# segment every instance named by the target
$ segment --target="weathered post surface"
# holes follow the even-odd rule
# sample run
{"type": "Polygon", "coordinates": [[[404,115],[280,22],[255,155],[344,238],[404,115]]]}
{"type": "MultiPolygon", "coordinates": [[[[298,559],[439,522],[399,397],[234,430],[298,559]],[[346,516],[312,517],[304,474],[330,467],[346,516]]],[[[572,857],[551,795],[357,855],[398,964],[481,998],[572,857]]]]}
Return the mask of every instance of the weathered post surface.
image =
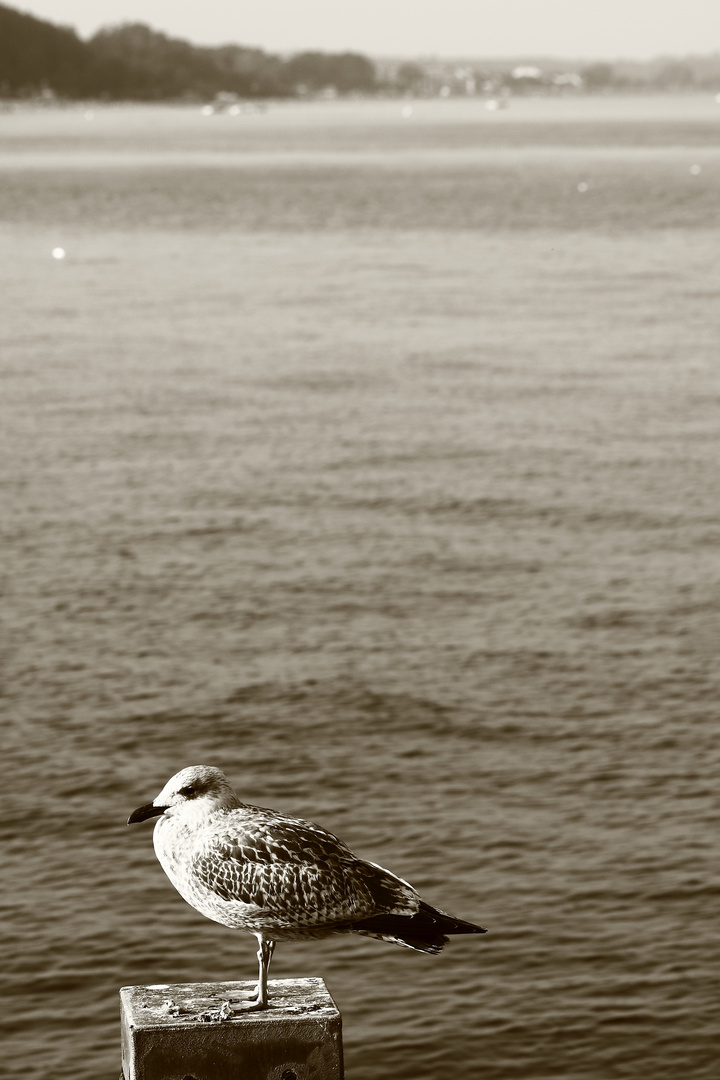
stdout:
{"type": "Polygon", "coordinates": [[[122,1063],[124,1080],[343,1080],[341,1017],[321,978],[272,980],[269,984],[270,1007],[264,1010],[231,1015],[240,1000],[238,992],[252,990],[254,983],[232,982],[123,987],[120,991],[121,1006],[122,1063]]]}

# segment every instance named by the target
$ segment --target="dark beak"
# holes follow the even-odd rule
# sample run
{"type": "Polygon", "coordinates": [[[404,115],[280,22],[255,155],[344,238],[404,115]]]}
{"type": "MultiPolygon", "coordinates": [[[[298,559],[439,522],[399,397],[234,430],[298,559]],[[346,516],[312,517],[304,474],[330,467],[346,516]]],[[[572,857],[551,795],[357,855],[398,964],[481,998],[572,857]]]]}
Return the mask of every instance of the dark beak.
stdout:
{"type": "Polygon", "coordinates": [[[141,822],[149,818],[162,815],[167,808],[163,806],[157,806],[152,803],[140,807],[133,812],[128,819],[127,825],[141,822]]]}

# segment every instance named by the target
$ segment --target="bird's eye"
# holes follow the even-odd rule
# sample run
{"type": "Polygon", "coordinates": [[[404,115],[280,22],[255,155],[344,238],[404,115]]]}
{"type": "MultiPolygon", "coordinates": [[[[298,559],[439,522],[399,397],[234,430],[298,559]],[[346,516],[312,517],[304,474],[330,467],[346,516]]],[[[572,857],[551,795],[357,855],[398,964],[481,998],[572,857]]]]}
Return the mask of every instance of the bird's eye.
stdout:
{"type": "Polygon", "coordinates": [[[179,789],[179,794],[186,797],[191,797],[195,795],[196,791],[195,787],[191,785],[187,785],[179,789]]]}

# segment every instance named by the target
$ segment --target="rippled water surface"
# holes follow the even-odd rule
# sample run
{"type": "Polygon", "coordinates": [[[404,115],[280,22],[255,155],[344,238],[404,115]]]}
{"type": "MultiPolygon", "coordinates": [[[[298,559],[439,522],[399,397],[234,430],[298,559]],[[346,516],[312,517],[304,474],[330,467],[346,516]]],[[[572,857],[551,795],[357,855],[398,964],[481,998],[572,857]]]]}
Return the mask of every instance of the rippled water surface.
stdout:
{"type": "Polygon", "coordinates": [[[26,1080],[98,1080],[119,1074],[119,986],[253,977],[255,941],[203,920],[176,896],[152,854],[151,825],[125,828],[126,816],[186,763],[222,766],[244,799],[321,821],[358,852],[411,880],[431,903],[490,927],[484,939],[456,939],[436,958],[357,938],[277,947],[275,977],[323,976],[343,1015],[348,1076],[357,1080],[442,1080],[452,1072],[497,1080],[715,1080],[718,1042],[718,642],[720,527],[718,504],[720,109],[672,101],[637,105],[518,102],[504,115],[482,114],[482,104],[417,105],[409,120],[396,104],[293,108],[211,119],[185,109],[0,115],[2,628],[3,1071],[26,1080]]]}

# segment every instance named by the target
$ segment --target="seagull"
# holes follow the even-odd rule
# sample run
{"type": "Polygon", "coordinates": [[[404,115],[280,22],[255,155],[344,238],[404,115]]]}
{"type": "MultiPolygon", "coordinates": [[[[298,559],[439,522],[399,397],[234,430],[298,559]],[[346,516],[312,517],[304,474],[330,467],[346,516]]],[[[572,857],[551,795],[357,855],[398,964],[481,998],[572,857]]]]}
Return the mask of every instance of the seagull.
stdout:
{"type": "Polygon", "coordinates": [[[241,802],[222,771],[212,766],[195,765],[182,769],[169,780],[152,803],[141,806],[129,816],[128,825],[157,817],[153,838],[156,855],[167,876],[185,901],[206,917],[225,926],[254,934],[258,941],[258,985],[240,1011],[268,1007],[268,971],[276,942],[320,938],[337,933],[356,933],[432,954],[439,953],[450,935],[486,933],[485,928],[451,916],[425,903],[409,883],[374,863],[359,858],[336,836],[314,823],[241,802]]]}

